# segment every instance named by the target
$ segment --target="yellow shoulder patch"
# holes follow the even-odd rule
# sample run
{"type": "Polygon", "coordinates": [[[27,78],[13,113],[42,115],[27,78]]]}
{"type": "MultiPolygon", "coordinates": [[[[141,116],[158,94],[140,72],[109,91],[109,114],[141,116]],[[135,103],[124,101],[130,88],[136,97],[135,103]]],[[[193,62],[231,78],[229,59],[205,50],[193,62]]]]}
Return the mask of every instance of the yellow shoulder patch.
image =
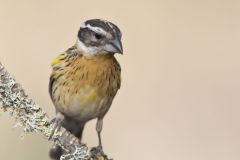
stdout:
{"type": "Polygon", "coordinates": [[[56,64],[60,61],[60,57],[59,56],[57,57],[53,60],[52,59],[51,65],[55,65],[56,64]]]}
{"type": "Polygon", "coordinates": [[[55,64],[59,63],[59,61],[63,58],[65,54],[61,54],[58,56],[53,60],[52,59],[51,65],[55,65],[55,64]]]}

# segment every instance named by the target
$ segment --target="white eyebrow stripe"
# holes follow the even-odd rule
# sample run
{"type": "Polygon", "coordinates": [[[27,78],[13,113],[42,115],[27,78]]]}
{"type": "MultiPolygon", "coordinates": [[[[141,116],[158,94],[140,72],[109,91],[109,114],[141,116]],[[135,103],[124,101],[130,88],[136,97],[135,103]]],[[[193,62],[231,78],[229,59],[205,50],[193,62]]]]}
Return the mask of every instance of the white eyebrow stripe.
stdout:
{"type": "Polygon", "coordinates": [[[105,22],[108,24],[106,25],[109,25],[111,29],[114,29],[113,25],[109,22],[105,22]]]}
{"type": "Polygon", "coordinates": [[[82,28],[88,28],[93,31],[97,33],[99,33],[105,35],[107,34],[107,32],[101,28],[92,26],[89,24],[86,25],[85,22],[82,26],[82,28]]]}

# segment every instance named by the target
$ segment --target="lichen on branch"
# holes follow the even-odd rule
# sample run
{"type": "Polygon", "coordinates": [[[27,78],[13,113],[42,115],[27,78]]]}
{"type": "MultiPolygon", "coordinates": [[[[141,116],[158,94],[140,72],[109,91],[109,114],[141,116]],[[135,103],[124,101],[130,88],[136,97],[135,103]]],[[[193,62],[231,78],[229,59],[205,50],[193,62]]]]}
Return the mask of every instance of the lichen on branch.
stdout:
{"type": "Polygon", "coordinates": [[[89,151],[87,146],[80,143],[78,139],[64,128],[62,127],[56,132],[51,136],[54,126],[50,119],[40,106],[38,105],[30,98],[28,96],[23,89],[20,84],[17,83],[12,75],[11,76],[0,62],[0,107],[5,111],[10,111],[16,120],[16,124],[22,126],[25,133],[41,133],[47,139],[53,141],[62,147],[66,152],[61,158],[61,160],[108,160],[107,156],[102,153],[97,152],[94,150],[89,151]]]}

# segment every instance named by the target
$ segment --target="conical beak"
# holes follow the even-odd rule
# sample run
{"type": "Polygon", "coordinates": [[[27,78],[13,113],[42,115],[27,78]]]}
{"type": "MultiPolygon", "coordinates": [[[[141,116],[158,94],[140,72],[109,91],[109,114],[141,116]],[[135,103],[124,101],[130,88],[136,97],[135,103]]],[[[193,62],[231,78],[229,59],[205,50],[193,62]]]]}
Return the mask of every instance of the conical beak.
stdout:
{"type": "Polygon", "coordinates": [[[105,45],[104,50],[108,52],[114,53],[118,53],[123,54],[123,50],[121,40],[117,38],[115,38],[115,39],[110,41],[110,42],[105,45]]]}

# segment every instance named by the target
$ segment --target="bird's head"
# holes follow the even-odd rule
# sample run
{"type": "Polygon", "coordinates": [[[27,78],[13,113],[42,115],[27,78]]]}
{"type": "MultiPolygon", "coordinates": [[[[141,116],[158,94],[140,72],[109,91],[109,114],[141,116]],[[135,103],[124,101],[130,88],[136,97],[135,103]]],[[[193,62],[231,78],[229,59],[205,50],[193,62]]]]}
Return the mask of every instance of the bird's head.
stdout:
{"type": "Polygon", "coordinates": [[[122,35],[120,29],[114,24],[108,21],[99,19],[92,19],[84,22],[80,28],[79,33],[78,31],[78,36],[76,44],[77,48],[83,51],[83,54],[87,55],[106,54],[111,54],[118,53],[122,54],[123,50],[121,41],[121,37],[122,35]]]}

